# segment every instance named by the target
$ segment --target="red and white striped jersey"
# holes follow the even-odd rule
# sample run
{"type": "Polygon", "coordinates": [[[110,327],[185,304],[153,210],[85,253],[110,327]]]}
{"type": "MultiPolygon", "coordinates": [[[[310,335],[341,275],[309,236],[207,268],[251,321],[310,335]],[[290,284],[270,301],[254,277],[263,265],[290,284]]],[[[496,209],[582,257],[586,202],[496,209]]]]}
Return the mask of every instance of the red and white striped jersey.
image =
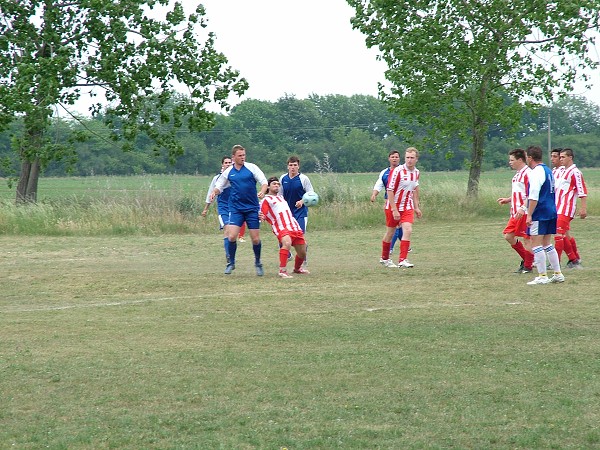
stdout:
{"type": "Polygon", "coordinates": [[[406,211],[414,209],[413,193],[419,185],[419,170],[415,168],[412,171],[406,168],[406,163],[397,167],[392,171],[390,173],[387,187],[388,199],[385,208],[390,209],[390,201],[394,201],[397,205],[399,211],[406,211]]]}
{"type": "Polygon", "coordinates": [[[529,166],[525,165],[522,169],[518,170],[512,179],[511,207],[510,212],[511,217],[514,217],[520,208],[521,210],[524,205],[526,206],[527,198],[527,193],[529,182],[529,174],[531,170],[529,166]]]}
{"type": "Polygon", "coordinates": [[[570,217],[575,217],[577,198],[587,197],[587,188],[581,172],[574,163],[570,166],[564,168],[556,182],[555,190],[557,213],[563,215],[570,217]]]}
{"type": "Polygon", "coordinates": [[[554,177],[555,181],[555,186],[556,188],[556,183],[565,169],[565,167],[563,166],[558,166],[560,167],[556,167],[552,168],[552,173],[554,177]]]}
{"type": "Polygon", "coordinates": [[[260,205],[261,212],[263,213],[267,222],[271,225],[273,233],[279,238],[283,231],[293,232],[298,231],[303,232],[297,221],[294,217],[288,204],[284,197],[273,195],[265,195],[260,205]]]}

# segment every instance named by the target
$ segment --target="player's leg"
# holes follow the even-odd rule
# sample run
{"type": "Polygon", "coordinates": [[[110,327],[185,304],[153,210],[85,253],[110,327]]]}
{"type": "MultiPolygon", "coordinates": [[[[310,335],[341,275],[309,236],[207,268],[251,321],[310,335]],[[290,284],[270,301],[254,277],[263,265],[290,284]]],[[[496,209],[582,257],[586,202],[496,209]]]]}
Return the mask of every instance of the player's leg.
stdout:
{"type": "Polygon", "coordinates": [[[245,219],[247,227],[252,243],[253,250],[255,258],[255,264],[256,272],[258,276],[262,276],[264,273],[261,261],[261,251],[262,247],[259,230],[260,226],[260,222],[258,218],[258,210],[252,211],[245,214],[245,219]]]}

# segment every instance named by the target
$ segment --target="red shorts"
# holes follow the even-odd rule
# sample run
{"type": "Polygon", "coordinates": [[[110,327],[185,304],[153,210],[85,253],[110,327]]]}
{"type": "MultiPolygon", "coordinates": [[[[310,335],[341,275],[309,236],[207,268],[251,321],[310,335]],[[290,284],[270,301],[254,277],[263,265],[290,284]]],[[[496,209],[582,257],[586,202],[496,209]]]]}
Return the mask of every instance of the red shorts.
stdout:
{"type": "Polygon", "coordinates": [[[287,236],[291,236],[290,237],[292,241],[292,246],[301,245],[307,244],[304,237],[304,233],[301,231],[293,231],[283,230],[283,231],[279,233],[278,238],[279,241],[281,241],[283,237],[287,236]]]}
{"type": "Polygon", "coordinates": [[[523,215],[520,220],[513,217],[510,218],[504,230],[503,229],[503,234],[514,233],[515,237],[529,238],[529,235],[527,234],[526,215],[523,215]]]}
{"type": "Polygon", "coordinates": [[[558,213],[557,220],[557,228],[556,233],[559,234],[563,235],[567,233],[570,229],[570,223],[572,219],[571,217],[565,215],[559,214],[558,213]]]}
{"type": "Polygon", "coordinates": [[[395,220],[391,209],[385,209],[386,222],[386,226],[390,228],[396,228],[399,224],[404,223],[414,223],[414,210],[412,209],[410,210],[400,211],[400,220],[395,220]]]}

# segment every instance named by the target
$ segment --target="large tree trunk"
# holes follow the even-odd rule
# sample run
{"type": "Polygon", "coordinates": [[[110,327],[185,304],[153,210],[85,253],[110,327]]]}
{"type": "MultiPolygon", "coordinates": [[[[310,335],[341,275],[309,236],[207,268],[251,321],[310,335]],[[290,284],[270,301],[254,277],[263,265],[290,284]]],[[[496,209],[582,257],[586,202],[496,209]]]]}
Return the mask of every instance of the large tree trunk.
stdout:
{"type": "Polygon", "coordinates": [[[473,132],[472,154],[471,158],[467,191],[467,198],[478,199],[479,185],[484,152],[484,144],[485,132],[483,126],[475,125],[473,132]]]}
{"type": "Polygon", "coordinates": [[[37,199],[38,182],[40,173],[40,166],[39,159],[37,158],[32,162],[28,160],[23,160],[21,166],[21,172],[16,191],[16,200],[17,204],[28,203],[35,203],[37,199]]]}

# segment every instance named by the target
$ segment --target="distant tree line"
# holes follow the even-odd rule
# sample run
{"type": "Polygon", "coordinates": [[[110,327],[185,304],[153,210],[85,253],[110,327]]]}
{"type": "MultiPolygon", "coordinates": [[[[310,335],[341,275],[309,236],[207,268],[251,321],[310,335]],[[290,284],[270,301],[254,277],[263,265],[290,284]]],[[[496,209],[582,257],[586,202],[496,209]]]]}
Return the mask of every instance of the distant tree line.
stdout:
{"type": "MultiPolygon", "coordinates": [[[[101,118],[83,118],[79,120],[53,119],[51,133],[58,146],[66,144],[67,131],[76,131],[83,139],[68,142],[76,150],[44,168],[44,176],[130,175],[147,173],[212,174],[219,170],[221,157],[229,154],[231,147],[239,143],[247,148],[249,161],[259,164],[265,172],[283,171],[288,156],[294,154],[301,158],[303,172],[326,170],[338,172],[376,172],[386,165],[389,149],[402,149],[413,144],[394,134],[392,124],[403,119],[389,113],[384,103],[372,96],[313,95],[306,99],[287,96],[276,101],[244,100],[227,114],[217,114],[215,127],[207,132],[177,131],[177,136],[184,148],[184,155],[173,161],[167,154],[156,153],[155,144],[145,134],[138,137],[132,150],[124,152],[119,144],[113,141],[101,118]]],[[[509,136],[499,125],[488,130],[485,147],[484,170],[507,166],[507,153],[512,148],[535,144],[547,148],[549,117],[553,147],[569,147],[574,148],[578,167],[600,167],[600,106],[579,97],[568,97],[523,118],[519,132],[509,136]]],[[[469,150],[459,141],[446,148],[422,148],[419,166],[424,171],[452,171],[465,169],[469,160],[469,150]]],[[[9,178],[18,175],[19,164],[11,147],[11,140],[23,123],[16,121],[11,128],[0,134],[0,176],[9,178]]],[[[428,130],[415,130],[416,134],[423,134],[428,130]]]]}

